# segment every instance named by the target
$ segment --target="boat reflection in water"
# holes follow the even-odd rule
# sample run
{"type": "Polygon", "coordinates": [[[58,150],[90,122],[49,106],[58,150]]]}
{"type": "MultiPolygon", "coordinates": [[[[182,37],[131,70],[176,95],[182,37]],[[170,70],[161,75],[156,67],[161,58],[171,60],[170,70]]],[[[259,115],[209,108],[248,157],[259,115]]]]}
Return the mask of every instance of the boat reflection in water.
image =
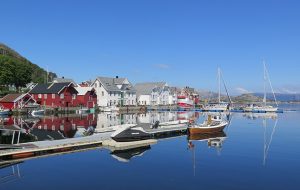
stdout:
{"type": "MultiPolygon", "coordinates": [[[[189,134],[188,138],[189,144],[193,144],[193,141],[207,141],[208,148],[209,147],[214,147],[219,149],[222,148],[222,145],[224,141],[227,137],[225,132],[223,131],[219,131],[221,132],[211,133],[203,133],[193,134],[189,134]]],[[[194,144],[193,146],[195,146],[194,144]]]]}
{"type": "Polygon", "coordinates": [[[262,126],[264,130],[263,135],[264,142],[263,145],[263,165],[266,165],[266,160],[267,162],[268,155],[273,139],[274,134],[275,134],[278,123],[278,114],[276,113],[247,113],[243,114],[243,116],[249,119],[253,120],[262,119],[262,126]],[[270,129],[268,131],[268,128],[272,128],[270,129]],[[269,126],[268,123],[271,123],[269,126]]]}
{"type": "Polygon", "coordinates": [[[111,156],[117,160],[121,162],[129,162],[132,158],[139,157],[143,156],[145,152],[151,149],[151,146],[149,145],[145,146],[130,149],[122,150],[115,150],[111,152],[111,156]]]}
{"type": "Polygon", "coordinates": [[[278,114],[273,112],[267,113],[254,113],[248,112],[250,113],[246,113],[242,115],[247,118],[252,120],[259,119],[276,119],[278,118],[278,114]]]}
{"type": "Polygon", "coordinates": [[[196,147],[195,142],[207,142],[207,146],[210,148],[214,148],[216,149],[218,154],[220,154],[222,147],[224,142],[227,137],[226,133],[223,131],[219,132],[213,133],[207,133],[191,134],[188,135],[188,149],[192,151],[193,155],[193,168],[194,176],[196,176],[196,153],[195,151],[196,147]]]}

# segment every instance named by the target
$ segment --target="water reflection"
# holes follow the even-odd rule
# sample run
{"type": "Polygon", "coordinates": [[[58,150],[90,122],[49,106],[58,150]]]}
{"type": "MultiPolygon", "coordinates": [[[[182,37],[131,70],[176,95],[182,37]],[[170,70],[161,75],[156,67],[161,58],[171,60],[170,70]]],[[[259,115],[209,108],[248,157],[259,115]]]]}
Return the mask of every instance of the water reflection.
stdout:
{"type": "Polygon", "coordinates": [[[15,181],[21,179],[22,177],[19,166],[20,163],[22,163],[22,162],[18,162],[16,163],[12,163],[0,164],[0,184],[3,184],[15,181]]]}
{"type": "Polygon", "coordinates": [[[149,145],[145,146],[130,149],[122,150],[115,150],[111,152],[112,157],[121,162],[129,162],[132,158],[136,157],[140,157],[143,156],[145,152],[151,149],[151,146],[149,145]]]}
{"type": "Polygon", "coordinates": [[[198,142],[196,143],[202,142],[200,143],[204,142],[206,143],[208,148],[212,148],[216,149],[218,155],[220,155],[222,148],[224,142],[227,137],[226,133],[222,131],[222,132],[202,134],[193,134],[188,135],[188,149],[192,151],[193,157],[193,166],[194,176],[196,176],[196,146],[198,146],[199,145],[195,143],[198,142]]]}
{"type": "Polygon", "coordinates": [[[269,151],[272,143],[274,134],[275,134],[278,123],[278,114],[276,113],[246,113],[242,115],[248,119],[253,120],[261,119],[261,125],[263,128],[263,165],[266,165],[267,160],[269,151]]]}
{"type": "Polygon", "coordinates": [[[35,118],[13,117],[3,118],[3,121],[0,126],[0,144],[16,144],[20,143],[36,141],[53,140],[57,140],[67,138],[72,138],[89,134],[84,132],[91,131],[90,128],[95,128],[97,125],[97,121],[94,115],[75,115],[71,116],[64,117],[54,116],[47,116],[40,118],[35,118]]]}

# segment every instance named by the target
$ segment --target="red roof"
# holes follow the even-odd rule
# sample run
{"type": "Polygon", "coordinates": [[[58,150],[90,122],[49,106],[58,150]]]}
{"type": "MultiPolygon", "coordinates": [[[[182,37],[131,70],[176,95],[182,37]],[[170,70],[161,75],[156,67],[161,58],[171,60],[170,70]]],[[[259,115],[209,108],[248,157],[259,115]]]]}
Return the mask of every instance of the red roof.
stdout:
{"type": "Polygon", "coordinates": [[[9,94],[5,96],[1,99],[0,98],[0,102],[15,102],[19,97],[25,95],[23,94],[19,94],[21,93],[17,94],[9,94]]]}

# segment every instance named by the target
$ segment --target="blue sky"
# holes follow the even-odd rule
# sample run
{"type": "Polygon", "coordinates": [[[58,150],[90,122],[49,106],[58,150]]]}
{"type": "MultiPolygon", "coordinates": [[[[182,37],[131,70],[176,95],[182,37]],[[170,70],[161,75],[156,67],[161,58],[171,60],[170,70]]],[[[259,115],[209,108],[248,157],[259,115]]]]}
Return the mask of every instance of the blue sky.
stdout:
{"type": "Polygon", "coordinates": [[[167,81],[170,85],[195,87],[200,89],[217,90],[216,74],[217,66],[221,67],[223,73],[229,89],[233,93],[262,90],[262,59],[266,60],[274,87],[279,91],[292,92],[296,91],[300,92],[300,5],[299,1],[275,1],[251,0],[235,1],[209,0],[205,1],[195,0],[72,0],[48,0],[18,0],[1,1],[1,17],[0,42],[7,44],[33,62],[62,76],[73,78],[78,82],[84,80],[93,79],[97,76],[117,76],[128,77],[133,83],[149,81],[167,81]]]}

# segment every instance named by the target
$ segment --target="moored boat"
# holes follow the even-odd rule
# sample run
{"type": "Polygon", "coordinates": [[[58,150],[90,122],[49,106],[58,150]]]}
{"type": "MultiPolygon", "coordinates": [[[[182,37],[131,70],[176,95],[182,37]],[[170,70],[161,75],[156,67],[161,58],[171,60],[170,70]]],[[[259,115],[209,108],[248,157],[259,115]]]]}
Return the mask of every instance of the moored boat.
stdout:
{"type": "Polygon", "coordinates": [[[187,96],[183,95],[181,95],[177,97],[177,104],[180,109],[190,109],[194,107],[194,101],[187,96]]]}
{"type": "Polygon", "coordinates": [[[203,111],[214,112],[222,112],[229,111],[230,109],[231,103],[231,99],[227,90],[227,88],[221,72],[221,70],[222,69],[218,68],[218,102],[216,103],[211,103],[203,107],[203,111]],[[221,78],[223,83],[223,84],[225,88],[227,96],[229,100],[229,103],[221,101],[221,78]]]}
{"type": "Polygon", "coordinates": [[[213,133],[223,131],[223,130],[228,124],[228,122],[224,120],[222,120],[220,116],[216,116],[212,117],[210,114],[205,122],[201,124],[193,124],[188,127],[188,131],[192,136],[192,134],[205,133],[213,133]]]}
{"type": "Polygon", "coordinates": [[[273,112],[277,112],[278,110],[278,104],[276,98],[276,96],[274,92],[267,68],[265,62],[263,62],[264,70],[264,94],[263,101],[262,105],[249,104],[245,107],[242,109],[246,112],[255,112],[260,113],[273,112]],[[268,79],[268,82],[272,91],[274,99],[276,106],[276,107],[271,105],[267,105],[267,98],[266,85],[268,79]]]}

